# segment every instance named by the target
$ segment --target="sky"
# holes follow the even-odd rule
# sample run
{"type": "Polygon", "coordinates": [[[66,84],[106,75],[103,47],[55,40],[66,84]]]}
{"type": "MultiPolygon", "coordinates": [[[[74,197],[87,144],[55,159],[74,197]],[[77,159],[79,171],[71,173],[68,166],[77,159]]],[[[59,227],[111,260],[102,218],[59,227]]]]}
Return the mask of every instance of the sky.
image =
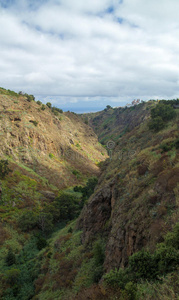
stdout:
{"type": "Polygon", "coordinates": [[[17,92],[21,91],[34,95],[36,100],[40,100],[44,103],[49,102],[58,107],[76,112],[89,112],[104,109],[106,105],[117,106],[123,106],[135,99],[147,100],[152,99],[173,99],[179,97],[179,0],[58,0],[0,0],[0,86],[17,92]]]}

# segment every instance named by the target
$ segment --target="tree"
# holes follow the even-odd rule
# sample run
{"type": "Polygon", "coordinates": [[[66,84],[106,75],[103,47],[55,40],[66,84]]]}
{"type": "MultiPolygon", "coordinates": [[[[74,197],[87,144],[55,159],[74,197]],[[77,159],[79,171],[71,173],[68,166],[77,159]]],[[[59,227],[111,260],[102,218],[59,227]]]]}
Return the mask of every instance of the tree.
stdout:
{"type": "Polygon", "coordinates": [[[42,102],[38,100],[36,103],[39,105],[43,104],[42,103],[42,102]]]}
{"type": "Polygon", "coordinates": [[[148,125],[150,130],[158,131],[164,128],[166,123],[167,122],[171,120],[176,116],[176,112],[173,107],[169,104],[165,104],[164,102],[156,104],[156,107],[151,110],[151,120],[150,120],[148,125]]]}
{"type": "Polygon", "coordinates": [[[130,257],[129,258],[129,263],[130,271],[136,275],[134,276],[138,279],[140,278],[147,279],[151,279],[156,277],[157,273],[156,261],[155,260],[153,255],[143,249],[140,251],[135,253],[130,257]]]}
{"type": "Polygon", "coordinates": [[[32,230],[33,229],[37,226],[38,220],[38,216],[35,212],[31,211],[26,211],[19,217],[19,221],[18,221],[20,228],[24,231],[32,230]]]}
{"type": "Polygon", "coordinates": [[[35,99],[34,95],[29,95],[26,93],[25,95],[27,99],[28,102],[35,101],[35,99]]]}
{"type": "Polygon", "coordinates": [[[20,270],[18,269],[13,269],[15,268],[8,270],[7,270],[4,277],[7,283],[11,284],[12,285],[16,284],[18,282],[20,274],[20,270]]]}
{"type": "Polygon", "coordinates": [[[38,226],[43,232],[47,233],[51,231],[53,227],[53,217],[51,213],[47,212],[47,213],[42,211],[39,215],[38,218],[38,226]]]}
{"type": "Polygon", "coordinates": [[[61,220],[71,220],[77,216],[79,210],[79,206],[78,199],[74,196],[67,193],[61,193],[59,197],[56,198],[56,202],[55,205],[58,210],[59,210],[59,216],[61,220]]]}
{"type": "Polygon", "coordinates": [[[153,118],[149,123],[148,125],[150,130],[156,131],[156,132],[164,128],[165,127],[165,123],[164,122],[160,116],[153,118]]]}
{"type": "Polygon", "coordinates": [[[160,118],[165,122],[166,122],[172,119],[176,116],[176,112],[170,104],[169,104],[160,103],[156,105],[156,107],[151,110],[151,118],[154,119],[158,117],[162,117],[160,118]]]}
{"type": "Polygon", "coordinates": [[[16,259],[15,255],[12,250],[11,247],[8,251],[8,253],[5,259],[6,264],[9,266],[10,266],[16,263],[16,259]]]}
{"type": "Polygon", "coordinates": [[[48,103],[47,101],[46,106],[50,108],[52,107],[52,104],[49,102],[48,103]]]}

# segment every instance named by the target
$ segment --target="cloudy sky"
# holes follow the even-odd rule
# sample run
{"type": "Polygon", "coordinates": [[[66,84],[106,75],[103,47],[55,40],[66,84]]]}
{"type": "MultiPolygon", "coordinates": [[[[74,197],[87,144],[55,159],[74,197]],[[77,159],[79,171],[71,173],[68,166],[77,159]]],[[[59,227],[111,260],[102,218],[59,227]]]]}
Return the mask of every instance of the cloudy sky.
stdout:
{"type": "Polygon", "coordinates": [[[45,104],[48,100],[54,105],[77,112],[86,111],[96,111],[104,108],[108,104],[112,106],[122,106],[137,98],[145,100],[152,99],[171,99],[179,97],[179,0],[64,0],[0,0],[0,86],[5,88],[34,94],[37,100],[42,100],[45,104]]]}

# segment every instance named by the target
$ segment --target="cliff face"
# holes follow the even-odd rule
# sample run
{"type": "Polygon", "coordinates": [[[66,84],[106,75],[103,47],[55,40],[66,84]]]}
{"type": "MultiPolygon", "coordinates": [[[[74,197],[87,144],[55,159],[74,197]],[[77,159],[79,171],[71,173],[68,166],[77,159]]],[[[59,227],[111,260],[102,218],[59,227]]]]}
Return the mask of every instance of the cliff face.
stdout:
{"type": "Polygon", "coordinates": [[[143,247],[153,251],[157,242],[161,242],[164,234],[168,231],[177,220],[179,215],[179,188],[178,184],[179,172],[179,167],[178,163],[179,155],[179,150],[175,146],[169,150],[165,150],[165,144],[170,143],[174,144],[178,137],[178,117],[175,121],[171,122],[169,126],[158,133],[153,133],[148,130],[147,121],[143,121],[140,125],[124,135],[119,141],[115,149],[111,150],[111,158],[101,166],[103,171],[94,195],[90,199],[87,205],[83,210],[78,223],[78,228],[83,229],[82,241],[90,243],[98,236],[105,238],[106,242],[104,267],[106,271],[115,267],[125,267],[128,263],[128,259],[133,253],[142,249],[143,247]]]}
{"type": "Polygon", "coordinates": [[[0,153],[1,157],[9,157],[12,161],[32,169],[39,175],[47,178],[49,182],[61,188],[82,182],[86,176],[95,175],[99,174],[99,170],[97,166],[98,162],[106,158],[105,150],[98,142],[97,136],[89,126],[83,123],[81,119],[76,115],[72,113],[59,113],[55,116],[46,105],[44,111],[35,101],[29,102],[22,96],[15,97],[0,94],[0,153]]]}

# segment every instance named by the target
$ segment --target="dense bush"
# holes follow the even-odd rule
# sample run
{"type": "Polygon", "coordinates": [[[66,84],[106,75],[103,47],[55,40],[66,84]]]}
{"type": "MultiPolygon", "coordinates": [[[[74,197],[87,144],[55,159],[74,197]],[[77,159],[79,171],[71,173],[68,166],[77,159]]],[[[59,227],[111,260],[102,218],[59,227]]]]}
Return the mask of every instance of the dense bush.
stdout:
{"type": "Polygon", "coordinates": [[[58,113],[63,113],[63,110],[59,108],[55,107],[52,107],[52,112],[56,115],[58,115],[58,113]]]}
{"type": "Polygon", "coordinates": [[[46,106],[50,108],[52,107],[52,104],[49,102],[48,103],[47,101],[46,106]]]}
{"type": "Polygon", "coordinates": [[[98,179],[96,177],[93,177],[89,178],[89,179],[84,187],[80,186],[78,186],[74,187],[74,191],[77,192],[81,192],[82,194],[82,203],[81,201],[82,205],[83,205],[86,200],[93,194],[95,187],[97,185],[98,179]]]}
{"type": "Polygon", "coordinates": [[[153,118],[149,123],[149,129],[155,131],[159,131],[165,127],[165,123],[164,122],[160,116],[153,118]]]}
{"type": "Polygon", "coordinates": [[[34,124],[34,126],[36,126],[37,128],[38,122],[39,121],[32,120],[28,121],[34,124]]]}
{"type": "Polygon", "coordinates": [[[7,174],[8,176],[9,171],[10,173],[11,171],[8,165],[9,164],[8,160],[0,160],[0,179],[4,179],[7,174]]]}
{"type": "Polygon", "coordinates": [[[42,104],[41,109],[42,110],[44,111],[46,109],[46,105],[42,104]]]}
{"type": "Polygon", "coordinates": [[[39,251],[40,250],[47,246],[47,240],[45,239],[46,238],[40,235],[38,235],[37,243],[37,247],[39,251]]]}
{"type": "Polygon", "coordinates": [[[100,240],[96,242],[93,248],[94,262],[94,268],[93,281],[96,283],[100,280],[103,274],[103,265],[105,257],[105,250],[104,243],[100,240]]]}
{"type": "Polygon", "coordinates": [[[146,279],[151,279],[156,278],[157,273],[156,262],[152,254],[151,255],[148,251],[142,250],[138,252],[133,254],[129,259],[129,267],[131,272],[135,274],[135,276],[138,280],[139,278],[146,279]]]}
{"type": "Polygon", "coordinates": [[[121,269],[117,270],[115,267],[115,269],[110,271],[110,272],[103,276],[103,278],[106,284],[111,286],[115,288],[119,288],[124,289],[124,288],[128,281],[129,283],[129,277],[127,271],[128,270],[121,269]]]}
{"type": "Polygon", "coordinates": [[[176,112],[170,104],[168,104],[160,103],[156,105],[156,107],[151,110],[151,115],[152,119],[156,118],[157,117],[161,117],[163,121],[167,122],[168,121],[172,119],[176,116],[176,112]]]}
{"type": "Polygon", "coordinates": [[[47,233],[49,233],[53,228],[53,215],[49,212],[41,211],[38,216],[38,220],[37,224],[38,228],[42,230],[42,232],[47,233]]]}
{"type": "Polygon", "coordinates": [[[179,250],[178,250],[171,246],[164,244],[166,243],[162,243],[157,246],[157,250],[155,251],[154,258],[155,259],[156,267],[158,274],[162,275],[172,271],[176,269],[179,264],[179,250]]]}
{"type": "Polygon", "coordinates": [[[42,102],[38,100],[36,103],[39,105],[42,105],[42,102]]]}
{"type": "Polygon", "coordinates": [[[29,95],[25,93],[24,96],[26,96],[26,98],[28,102],[35,101],[35,99],[34,95],[29,95]]]}
{"type": "Polygon", "coordinates": [[[169,104],[163,102],[157,104],[156,107],[151,110],[151,120],[149,123],[149,129],[156,131],[158,131],[165,127],[166,122],[167,122],[171,120],[175,117],[176,117],[176,112],[173,107],[169,104]]]}
{"type": "Polygon", "coordinates": [[[38,222],[38,215],[33,211],[24,211],[22,215],[19,218],[18,223],[20,228],[24,231],[32,230],[33,229],[37,226],[38,222]]]}
{"type": "Polygon", "coordinates": [[[64,220],[71,220],[75,218],[79,213],[79,201],[77,197],[76,199],[76,196],[66,193],[61,193],[55,200],[55,206],[59,213],[59,220],[63,221],[64,220]]]}
{"type": "Polygon", "coordinates": [[[6,271],[5,276],[4,276],[7,283],[12,284],[10,285],[15,285],[13,284],[17,283],[18,279],[19,279],[20,271],[21,270],[13,268],[11,269],[6,271]]]}
{"type": "Polygon", "coordinates": [[[174,148],[178,149],[179,147],[179,139],[177,138],[176,140],[166,143],[161,144],[160,147],[162,150],[162,152],[167,152],[174,148]]]}
{"type": "Polygon", "coordinates": [[[179,223],[177,223],[173,229],[173,231],[168,233],[165,237],[165,243],[167,246],[171,246],[178,250],[179,250],[179,223]]]}
{"type": "Polygon", "coordinates": [[[5,261],[7,266],[10,266],[16,263],[16,257],[11,248],[8,250],[7,256],[5,257],[5,261]]]}

